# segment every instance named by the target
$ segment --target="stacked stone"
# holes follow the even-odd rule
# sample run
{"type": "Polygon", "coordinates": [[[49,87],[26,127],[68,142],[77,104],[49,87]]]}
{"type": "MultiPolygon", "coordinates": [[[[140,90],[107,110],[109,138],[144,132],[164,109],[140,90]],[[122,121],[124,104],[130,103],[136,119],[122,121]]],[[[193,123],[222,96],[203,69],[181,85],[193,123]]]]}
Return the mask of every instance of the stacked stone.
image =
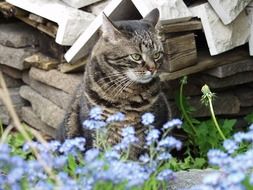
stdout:
{"type": "MultiPolygon", "coordinates": [[[[29,67],[23,63],[23,59],[37,51],[36,47],[38,43],[36,39],[37,32],[28,26],[22,23],[15,22],[13,23],[4,23],[0,24],[0,70],[2,73],[7,86],[8,87],[13,104],[17,112],[20,116],[21,109],[26,103],[26,101],[20,97],[19,93],[19,89],[21,85],[23,85],[22,77],[22,73],[29,67]]],[[[0,119],[3,124],[7,125],[11,123],[11,119],[4,105],[0,100],[0,119]]]]}
{"type": "MultiPolygon", "coordinates": [[[[248,57],[242,60],[234,62],[232,59],[231,63],[214,68],[201,73],[190,75],[188,77],[188,81],[184,88],[184,92],[183,94],[187,97],[187,101],[190,106],[194,108],[193,116],[201,118],[206,117],[210,117],[210,113],[209,109],[205,105],[201,103],[201,98],[202,94],[201,90],[202,86],[206,84],[210,87],[211,91],[215,93],[215,97],[213,101],[213,105],[215,114],[219,116],[230,117],[234,118],[244,116],[247,114],[252,113],[253,109],[253,58],[248,57]]],[[[180,115],[178,108],[175,104],[175,99],[176,95],[174,92],[178,91],[180,83],[179,80],[173,80],[165,83],[164,88],[165,93],[171,103],[174,117],[180,115]]]]}
{"type": "Polygon", "coordinates": [[[23,79],[26,84],[21,87],[20,91],[20,95],[31,104],[22,108],[22,120],[31,126],[53,137],[56,135],[55,131],[62,121],[65,113],[70,103],[72,96],[76,89],[82,78],[83,73],[77,74],[64,74],[59,71],[55,70],[46,71],[39,69],[35,68],[31,68],[29,72],[23,75],[23,79]]]}

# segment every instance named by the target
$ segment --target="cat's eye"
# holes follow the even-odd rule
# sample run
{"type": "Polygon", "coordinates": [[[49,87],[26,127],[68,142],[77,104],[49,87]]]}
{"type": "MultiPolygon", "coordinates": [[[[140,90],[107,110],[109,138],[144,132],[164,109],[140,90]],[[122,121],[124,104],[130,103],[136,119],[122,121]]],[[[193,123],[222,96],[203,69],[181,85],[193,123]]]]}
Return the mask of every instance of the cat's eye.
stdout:
{"type": "Polygon", "coordinates": [[[153,57],[156,61],[158,59],[162,56],[162,52],[157,52],[155,53],[154,53],[153,57]]]}
{"type": "Polygon", "coordinates": [[[136,53],[132,54],[129,56],[135,61],[139,61],[143,58],[142,57],[140,54],[136,53]]]}

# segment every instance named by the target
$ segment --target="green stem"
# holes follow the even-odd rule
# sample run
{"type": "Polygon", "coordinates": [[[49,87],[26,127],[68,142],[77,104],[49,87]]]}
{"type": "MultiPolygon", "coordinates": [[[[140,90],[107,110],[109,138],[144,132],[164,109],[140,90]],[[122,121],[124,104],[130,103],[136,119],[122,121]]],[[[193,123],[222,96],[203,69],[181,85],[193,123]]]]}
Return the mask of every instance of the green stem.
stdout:
{"type": "Polygon", "coordinates": [[[221,129],[220,128],[220,127],[215,116],[214,110],[213,107],[211,98],[208,98],[209,106],[211,114],[211,116],[215,126],[223,140],[226,140],[226,138],[221,129]]]}
{"type": "Polygon", "coordinates": [[[180,97],[179,102],[180,106],[183,116],[184,117],[186,121],[192,129],[195,134],[196,134],[196,131],[192,122],[191,121],[191,120],[188,115],[184,107],[183,102],[183,89],[184,83],[182,82],[180,86],[180,97]]]}

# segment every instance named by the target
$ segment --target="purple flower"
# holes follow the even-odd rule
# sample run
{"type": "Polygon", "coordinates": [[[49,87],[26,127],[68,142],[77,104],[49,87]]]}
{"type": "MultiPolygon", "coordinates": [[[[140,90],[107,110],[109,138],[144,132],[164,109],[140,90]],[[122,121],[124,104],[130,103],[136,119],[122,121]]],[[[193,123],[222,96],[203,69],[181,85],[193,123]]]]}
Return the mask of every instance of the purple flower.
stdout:
{"type": "Polygon", "coordinates": [[[153,123],[155,119],[155,116],[151,113],[148,112],[148,113],[143,114],[141,117],[141,121],[143,125],[149,125],[153,123]]]}

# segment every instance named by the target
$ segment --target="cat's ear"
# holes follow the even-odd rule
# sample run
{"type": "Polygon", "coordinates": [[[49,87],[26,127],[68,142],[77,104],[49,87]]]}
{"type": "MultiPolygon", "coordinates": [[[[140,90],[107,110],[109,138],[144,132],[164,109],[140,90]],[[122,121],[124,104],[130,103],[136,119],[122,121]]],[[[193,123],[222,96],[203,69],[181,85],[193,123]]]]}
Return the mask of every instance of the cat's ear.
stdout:
{"type": "Polygon", "coordinates": [[[153,25],[155,27],[159,20],[160,14],[158,9],[156,8],[154,9],[147,14],[143,19],[143,20],[147,21],[153,25]]]}
{"type": "Polygon", "coordinates": [[[119,36],[121,32],[117,29],[111,20],[103,13],[102,15],[103,19],[102,28],[102,34],[103,38],[113,40],[117,40],[117,39],[119,36]]]}

